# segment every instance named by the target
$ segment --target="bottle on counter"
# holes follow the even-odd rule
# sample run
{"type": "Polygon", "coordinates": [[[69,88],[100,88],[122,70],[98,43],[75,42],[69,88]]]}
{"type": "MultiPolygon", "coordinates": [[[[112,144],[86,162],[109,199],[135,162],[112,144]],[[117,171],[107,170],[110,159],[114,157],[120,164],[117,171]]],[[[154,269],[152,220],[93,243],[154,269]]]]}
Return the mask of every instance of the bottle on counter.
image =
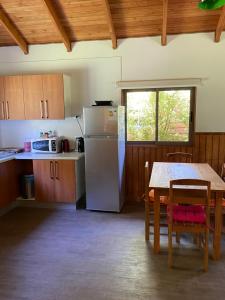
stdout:
{"type": "Polygon", "coordinates": [[[31,152],[31,141],[27,139],[24,141],[24,152],[31,152]]]}

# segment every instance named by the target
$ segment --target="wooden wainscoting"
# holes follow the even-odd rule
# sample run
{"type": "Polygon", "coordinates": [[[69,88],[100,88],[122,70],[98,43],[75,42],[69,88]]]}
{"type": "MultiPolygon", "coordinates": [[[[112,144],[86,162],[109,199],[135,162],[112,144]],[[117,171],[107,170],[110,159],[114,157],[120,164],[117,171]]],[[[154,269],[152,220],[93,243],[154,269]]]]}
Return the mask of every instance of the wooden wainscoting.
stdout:
{"type": "Polygon", "coordinates": [[[193,162],[197,162],[208,163],[212,166],[215,171],[220,174],[222,163],[225,162],[225,133],[195,133],[194,141],[192,146],[183,146],[181,147],[152,145],[136,144],[126,144],[126,199],[129,201],[139,201],[144,191],[144,163],[148,160],[151,164],[155,161],[166,161],[166,154],[170,152],[175,152],[179,151],[193,153],[193,162]]]}

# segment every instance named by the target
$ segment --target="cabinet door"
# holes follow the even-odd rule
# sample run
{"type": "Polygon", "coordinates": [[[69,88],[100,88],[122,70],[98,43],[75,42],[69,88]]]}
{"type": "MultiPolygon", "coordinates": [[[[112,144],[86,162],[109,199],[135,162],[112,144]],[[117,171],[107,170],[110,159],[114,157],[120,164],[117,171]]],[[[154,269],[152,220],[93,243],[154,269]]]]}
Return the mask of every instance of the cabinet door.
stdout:
{"type": "Polygon", "coordinates": [[[48,119],[63,119],[65,118],[64,97],[64,88],[63,75],[61,74],[52,74],[50,75],[42,75],[43,81],[44,106],[45,112],[45,118],[48,119]]]}
{"type": "Polygon", "coordinates": [[[14,161],[8,161],[0,164],[0,185],[1,189],[0,198],[0,208],[5,207],[15,200],[18,195],[18,179],[16,175],[14,161]]]}
{"type": "Polygon", "coordinates": [[[25,109],[25,117],[27,120],[31,120],[44,119],[44,101],[43,90],[42,79],[42,75],[27,75],[23,77],[24,101],[25,109]]]}
{"type": "Polygon", "coordinates": [[[37,201],[48,202],[55,202],[54,195],[54,162],[49,160],[34,160],[33,163],[34,178],[35,186],[35,198],[37,201]]]}
{"type": "Polygon", "coordinates": [[[5,112],[6,118],[4,119],[17,120],[21,120],[25,119],[24,106],[23,95],[23,91],[22,76],[5,76],[4,78],[4,82],[5,102],[5,112]]]}
{"type": "Polygon", "coordinates": [[[55,200],[58,202],[75,202],[75,191],[76,193],[75,186],[76,179],[75,176],[75,161],[73,160],[58,160],[54,162],[55,164],[55,200]]]}
{"type": "Polygon", "coordinates": [[[4,104],[5,106],[4,100],[5,96],[4,98],[4,78],[2,77],[0,77],[0,120],[4,120],[5,118],[5,108],[4,104]]]}

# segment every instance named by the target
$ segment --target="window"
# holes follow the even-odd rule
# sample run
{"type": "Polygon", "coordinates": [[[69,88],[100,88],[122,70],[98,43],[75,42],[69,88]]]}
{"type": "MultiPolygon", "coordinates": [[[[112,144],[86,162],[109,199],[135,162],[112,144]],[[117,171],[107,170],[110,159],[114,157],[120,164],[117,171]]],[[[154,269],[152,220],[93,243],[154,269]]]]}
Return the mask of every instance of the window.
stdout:
{"type": "Polygon", "coordinates": [[[194,105],[194,100],[195,88],[167,88],[163,89],[142,90],[125,90],[126,112],[126,133],[127,141],[130,142],[178,143],[189,143],[191,140],[193,129],[192,113],[194,105]]]}

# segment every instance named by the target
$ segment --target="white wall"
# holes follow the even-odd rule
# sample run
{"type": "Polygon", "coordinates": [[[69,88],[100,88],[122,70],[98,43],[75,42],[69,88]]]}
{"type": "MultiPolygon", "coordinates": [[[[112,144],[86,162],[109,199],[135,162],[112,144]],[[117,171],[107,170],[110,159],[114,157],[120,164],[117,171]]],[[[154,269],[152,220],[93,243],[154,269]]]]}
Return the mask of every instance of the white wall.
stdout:
{"type": "MultiPolygon", "coordinates": [[[[114,103],[118,103],[120,96],[120,92],[117,88],[115,90],[116,82],[121,79],[121,59],[118,57],[112,57],[106,58],[101,58],[74,59],[72,58],[62,59],[58,59],[52,58],[46,61],[38,59],[37,61],[14,62],[0,63],[1,67],[1,74],[41,73],[56,72],[63,72],[71,76],[72,90],[72,116],[78,115],[82,115],[82,107],[94,104],[94,100],[100,100],[109,99],[114,101],[114,103]]],[[[74,141],[76,136],[81,136],[82,134],[75,118],[73,117],[65,120],[55,121],[54,120],[50,121],[0,121],[1,139],[1,147],[18,146],[23,146],[24,140],[34,138],[39,136],[40,131],[56,130],[58,135],[62,135],[74,141]]],[[[82,118],[80,122],[82,126],[82,118]]]]}
{"type": "MultiPolygon", "coordinates": [[[[112,50],[110,41],[79,42],[75,44],[71,53],[67,52],[62,44],[41,45],[31,46],[29,55],[24,55],[18,47],[6,47],[0,48],[0,74],[9,74],[54,72],[61,71],[71,74],[73,85],[73,114],[81,113],[82,106],[91,104],[93,100],[102,99],[111,99],[115,102],[120,101],[120,92],[116,87],[116,80],[141,80],[183,78],[207,78],[203,86],[197,87],[197,99],[196,130],[203,132],[225,131],[224,113],[225,109],[225,38],[219,43],[213,43],[213,34],[201,34],[193,34],[170,36],[166,47],[161,46],[159,37],[136,38],[120,40],[117,50],[112,50]]],[[[70,137],[79,136],[80,132],[73,119],[58,122],[54,121],[3,121],[0,124],[2,146],[22,145],[24,139],[38,134],[40,130],[57,129],[60,134],[70,137]]]]}

